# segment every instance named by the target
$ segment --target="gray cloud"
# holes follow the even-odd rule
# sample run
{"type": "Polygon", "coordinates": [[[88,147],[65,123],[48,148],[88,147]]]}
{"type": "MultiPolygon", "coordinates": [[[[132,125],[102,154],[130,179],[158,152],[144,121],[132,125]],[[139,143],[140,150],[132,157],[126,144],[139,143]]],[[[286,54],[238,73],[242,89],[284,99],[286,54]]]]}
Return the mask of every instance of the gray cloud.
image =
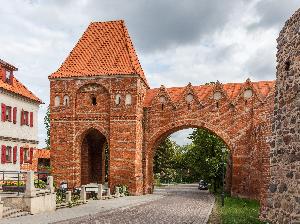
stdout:
{"type": "Polygon", "coordinates": [[[192,128],[188,128],[190,129],[184,129],[176,132],[170,135],[171,140],[176,141],[177,144],[181,146],[189,144],[193,141],[192,140],[188,138],[192,133],[194,129],[192,128]]]}
{"type": "Polygon", "coordinates": [[[255,7],[259,17],[259,20],[250,26],[249,27],[250,29],[257,28],[269,28],[273,26],[279,28],[283,26],[285,22],[295,11],[297,9],[300,7],[300,1],[298,0],[287,1],[283,0],[260,0],[256,5],[256,7],[255,7]]]}
{"type": "Polygon", "coordinates": [[[255,57],[251,57],[245,64],[243,69],[245,74],[249,74],[250,77],[255,79],[256,80],[270,80],[275,79],[276,70],[275,63],[276,59],[275,55],[276,51],[272,51],[264,49],[260,49],[255,52],[255,57]]]}
{"type": "Polygon", "coordinates": [[[133,37],[135,43],[140,52],[147,53],[159,50],[163,50],[185,44],[192,44],[200,38],[209,35],[217,30],[222,29],[227,22],[233,10],[245,2],[238,0],[223,1],[215,0],[200,0],[194,1],[188,0],[178,1],[170,0],[158,1],[136,0],[130,2],[130,4],[120,4],[120,1],[113,1],[90,1],[85,9],[86,13],[91,13],[93,18],[97,20],[103,18],[110,20],[113,19],[125,19],[128,26],[129,30],[133,37]]]}
{"type": "Polygon", "coordinates": [[[39,130],[40,146],[44,145],[45,130],[43,123],[43,119],[49,99],[49,84],[47,76],[58,68],[71,50],[91,21],[100,21],[124,19],[137,50],[148,79],[152,87],[156,87],[163,83],[167,86],[178,85],[184,86],[190,81],[196,85],[210,81],[233,82],[245,81],[249,73],[255,80],[270,79],[275,79],[275,66],[276,38],[280,29],[284,22],[300,6],[300,0],[289,1],[283,0],[232,0],[228,1],[214,0],[166,0],[162,1],[138,0],[61,0],[44,1],[40,0],[11,1],[1,1],[0,15],[1,23],[0,45],[1,53],[0,58],[6,60],[20,68],[17,76],[25,85],[43,100],[46,104],[42,106],[39,115],[39,130]],[[250,19],[258,17],[255,21],[250,19]]]}

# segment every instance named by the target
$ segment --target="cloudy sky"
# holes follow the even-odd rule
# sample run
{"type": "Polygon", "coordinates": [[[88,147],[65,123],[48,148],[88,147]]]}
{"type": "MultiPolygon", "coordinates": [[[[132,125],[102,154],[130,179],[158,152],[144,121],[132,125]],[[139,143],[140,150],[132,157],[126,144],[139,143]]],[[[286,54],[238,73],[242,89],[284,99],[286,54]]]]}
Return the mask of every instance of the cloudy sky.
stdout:
{"type": "MultiPolygon", "coordinates": [[[[123,19],[126,23],[142,65],[151,87],[159,87],[162,83],[166,86],[185,86],[189,81],[195,86],[209,81],[234,82],[244,82],[249,76],[253,81],[260,80],[271,80],[275,78],[275,67],[276,39],[280,30],[284,23],[300,5],[300,0],[172,0],[70,0],[8,0],[0,0],[0,16],[1,24],[0,47],[0,58],[18,67],[17,78],[45,102],[41,107],[39,117],[39,133],[40,147],[44,146],[45,133],[43,119],[49,100],[49,84],[47,76],[59,67],[82,34],[90,22],[123,19]]],[[[187,142],[184,138],[188,132],[177,132],[173,137],[183,144],[187,142]]]]}

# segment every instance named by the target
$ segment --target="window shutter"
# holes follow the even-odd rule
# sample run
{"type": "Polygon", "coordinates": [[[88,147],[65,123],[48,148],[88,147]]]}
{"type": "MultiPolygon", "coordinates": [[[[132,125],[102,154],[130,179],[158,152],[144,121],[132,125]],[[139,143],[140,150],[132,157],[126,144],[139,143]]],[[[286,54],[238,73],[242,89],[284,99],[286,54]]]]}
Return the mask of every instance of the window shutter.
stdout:
{"type": "Polygon", "coordinates": [[[8,120],[11,121],[12,121],[12,112],[11,108],[12,110],[11,106],[9,112],[8,116],[8,120]]]}
{"type": "Polygon", "coordinates": [[[4,145],[2,145],[1,152],[1,163],[4,164],[6,163],[6,146],[4,145]]]}
{"type": "Polygon", "coordinates": [[[24,111],[22,109],[21,114],[20,125],[22,126],[24,123],[24,111]]]}
{"type": "Polygon", "coordinates": [[[17,107],[14,107],[13,110],[13,123],[16,124],[17,118],[17,107]]]}
{"type": "Polygon", "coordinates": [[[3,102],[1,105],[2,113],[2,117],[1,115],[2,119],[1,120],[5,122],[6,120],[6,106],[3,102]]]}
{"type": "Polygon", "coordinates": [[[32,164],[33,156],[33,148],[30,148],[30,158],[29,163],[32,164]]]}
{"type": "Polygon", "coordinates": [[[6,82],[6,72],[5,68],[3,68],[1,69],[2,77],[2,81],[5,82],[6,82]]]}
{"type": "Polygon", "coordinates": [[[25,125],[29,125],[28,120],[29,119],[28,116],[28,112],[24,112],[24,123],[25,125]]]}
{"type": "Polygon", "coordinates": [[[14,146],[13,151],[13,163],[16,164],[17,160],[17,146],[14,146]]]}
{"type": "Polygon", "coordinates": [[[33,127],[33,112],[30,112],[30,127],[33,127]]]}
{"type": "Polygon", "coordinates": [[[13,85],[13,72],[11,71],[9,79],[10,80],[10,84],[13,85]]]}
{"type": "Polygon", "coordinates": [[[24,156],[24,151],[23,147],[20,147],[20,164],[23,164],[24,156]]]}

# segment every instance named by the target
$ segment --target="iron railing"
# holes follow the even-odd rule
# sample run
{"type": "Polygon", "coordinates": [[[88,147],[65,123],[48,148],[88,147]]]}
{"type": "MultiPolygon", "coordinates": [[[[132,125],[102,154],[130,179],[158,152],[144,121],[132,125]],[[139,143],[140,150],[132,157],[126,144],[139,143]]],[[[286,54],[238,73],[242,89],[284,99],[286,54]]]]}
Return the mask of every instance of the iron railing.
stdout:
{"type": "MultiPolygon", "coordinates": [[[[0,170],[0,185],[2,188],[3,191],[3,186],[6,186],[5,184],[10,181],[14,182],[15,183],[16,181],[16,185],[7,185],[8,186],[14,186],[16,187],[13,192],[17,192],[18,196],[22,191],[24,191],[26,184],[25,186],[25,176],[27,173],[27,171],[8,171],[0,170]],[[22,182],[24,183],[22,186],[21,183],[22,182]]],[[[40,179],[41,180],[45,181],[50,174],[50,172],[44,171],[38,171],[33,173],[37,176],[38,185],[40,183],[40,179]]]]}

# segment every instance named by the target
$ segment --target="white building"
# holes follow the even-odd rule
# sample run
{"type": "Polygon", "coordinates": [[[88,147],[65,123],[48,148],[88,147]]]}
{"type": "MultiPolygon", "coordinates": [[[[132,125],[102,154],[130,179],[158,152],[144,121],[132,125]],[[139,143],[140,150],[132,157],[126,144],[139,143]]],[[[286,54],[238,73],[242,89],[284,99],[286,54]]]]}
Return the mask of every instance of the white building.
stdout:
{"type": "Polygon", "coordinates": [[[4,170],[7,171],[19,171],[22,164],[32,162],[33,149],[38,147],[38,113],[39,105],[43,102],[37,97],[20,82],[14,77],[14,72],[18,70],[17,68],[0,59],[0,111],[1,109],[0,118],[0,145],[1,155],[0,171],[4,170]]]}

